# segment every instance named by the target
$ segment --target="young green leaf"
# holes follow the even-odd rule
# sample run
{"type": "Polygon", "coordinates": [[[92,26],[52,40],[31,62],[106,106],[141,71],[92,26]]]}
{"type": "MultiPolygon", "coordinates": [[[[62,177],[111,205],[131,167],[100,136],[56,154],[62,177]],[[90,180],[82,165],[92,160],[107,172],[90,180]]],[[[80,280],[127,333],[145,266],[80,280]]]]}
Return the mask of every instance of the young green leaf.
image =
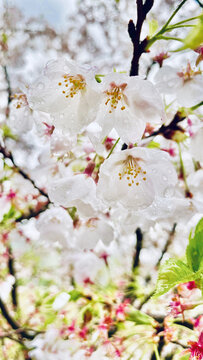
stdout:
{"type": "Polygon", "coordinates": [[[128,312],[128,315],[126,316],[126,320],[134,322],[138,325],[150,325],[154,326],[156,323],[154,319],[150,316],[138,310],[134,309],[132,311],[128,312]]]}
{"type": "Polygon", "coordinates": [[[189,245],[188,245],[186,250],[187,262],[190,268],[195,272],[202,268],[203,271],[203,217],[199,222],[196,227],[194,237],[190,236],[189,241],[189,245]]]}
{"type": "Polygon", "coordinates": [[[188,282],[194,280],[195,280],[196,277],[193,271],[184,263],[180,260],[173,259],[169,259],[162,265],[159,271],[158,278],[156,286],[156,290],[154,296],[152,296],[156,298],[163,294],[167,292],[171,289],[176,285],[180,283],[188,282]]]}

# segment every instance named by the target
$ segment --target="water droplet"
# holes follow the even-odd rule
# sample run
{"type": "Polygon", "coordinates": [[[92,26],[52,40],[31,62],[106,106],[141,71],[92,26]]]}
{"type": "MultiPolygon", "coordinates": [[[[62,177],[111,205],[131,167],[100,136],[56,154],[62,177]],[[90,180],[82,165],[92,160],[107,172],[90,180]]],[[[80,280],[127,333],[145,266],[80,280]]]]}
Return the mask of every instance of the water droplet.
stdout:
{"type": "Polygon", "coordinates": [[[174,81],[172,80],[170,81],[168,81],[168,85],[169,87],[173,87],[174,85],[174,81]]]}
{"type": "Polygon", "coordinates": [[[174,191],[172,187],[167,187],[164,192],[164,197],[166,197],[167,198],[172,197],[174,191]]]}
{"type": "Polygon", "coordinates": [[[157,171],[157,169],[153,168],[152,171],[154,173],[158,172],[157,171]]]}
{"type": "Polygon", "coordinates": [[[28,117],[29,113],[27,109],[24,113],[24,116],[27,117],[28,117]]]}
{"type": "Polygon", "coordinates": [[[166,181],[167,181],[167,177],[165,176],[163,176],[163,180],[166,181]]]}
{"type": "Polygon", "coordinates": [[[37,88],[40,90],[44,89],[44,85],[41,81],[39,84],[38,82],[37,88]]]}

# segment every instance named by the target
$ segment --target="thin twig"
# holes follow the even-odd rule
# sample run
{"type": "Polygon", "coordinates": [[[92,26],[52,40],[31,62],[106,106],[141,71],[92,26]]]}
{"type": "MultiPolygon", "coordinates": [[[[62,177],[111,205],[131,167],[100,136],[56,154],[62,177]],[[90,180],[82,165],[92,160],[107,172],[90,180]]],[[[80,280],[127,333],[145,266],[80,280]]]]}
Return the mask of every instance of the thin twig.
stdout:
{"type": "Polygon", "coordinates": [[[174,237],[175,232],[177,224],[178,223],[174,223],[172,228],[170,232],[167,240],[165,245],[159,258],[156,264],[156,267],[158,267],[165,253],[167,252],[168,248],[171,244],[174,237]]]}
{"type": "Polygon", "coordinates": [[[21,327],[16,320],[13,319],[11,315],[10,315],[6,305],[4,303],[0,297],[0,308],[3,316],[7,321],[10,326],[15,330],[20,330],[20,332],[21,336],[27,339],[32,340],[33,340],[36,335],[37,334],[30,335],[32,334],[27,333],[23,328],[21,331],[21,327]]]}
{"type": "Polygon", "coordinates": [[[21,216],[16,219],[15,220],[16,223],[20,222],[24,220],[29,220],[29,219],[38,217],[38,215],[39,215],[43,212],[48,209],[48,207],[50,204],[50,202],[45,203],[39,210],[30,210],[30,212],[26,214],[26,213],[21,215],[21,216]]]}
{"type": "Polygon", "coordinates": [[[132,265],[133,271],[139,266],[140,258],[140,254],[142,249],[143,239],[143,234],[140,228],[137,228],[135,234],[136,232],[137,239],[135,255],[133,261],[133,267],[132,265]]]}
{"type": "Polygon", "coordinates": [[[7,67],[5,66],[3,66],[5,77],[5,79],[7,83],[7,94],[8,92],[7,100],[6,115],[8,118],[10,110],[9,107],[12,100],[12,95],[11,86],[10,79],[8,74],[7,67]]]}
{"type": "Polygon", "coordinates": [[[166,126],[164,125],[163,124],[160,128],[149,135],[145,137],[145,139],[159,135],[163,135],[165,138],[170,139],[171,139],[175,131],[179,131],[184,132],[184,130],[177,124],[182,121],[187,117],[183,115],[178,111],[175,115],[173,119],[170,124],[166,126]]]}
{"type": "MultiPolygon", "coordinates": [[[[168,248],[172,242],[172,241],[174,237],[176,226],[178,224],[174,223],[172,228],[169,234],[169,236],[164,247],[160,256],[156,264],[156,267],[158,267],[165,253],[167,252],[168,248]]],[[[146,296],[142,301],[138,307],[139,310],[141,310],[144,305],[150,300],[153,295],[155,291],[156,290],[153,290],[147,295],[146,296]]]]}
{"type": "Polygon", "coordinates": [[[11,247],[8,247],[8,251],[9,257],[8,263],[9,273],[14,277],[15,281],[12,287],[11,293],[12,301],[14,308],[15,309],[16,309],[18,305],[17,292],[17,282],[15,270],[14,264],[14,260],[11,247]]]}
{"type": "Polygon", "coordinates": [[[25,179],[32,183],[33,186],[38,190],[40,194],[47,198],[48,201],[50,202],[48,195],[44,190],[40,189],[25,171],[23,170],[15,163],[12,153],[8,151],[7,150],[6,148],[0,145],[0,153],[6,158],[10,159],[12,161],[13,165],[14,166],[16,171],[25,179]]]}

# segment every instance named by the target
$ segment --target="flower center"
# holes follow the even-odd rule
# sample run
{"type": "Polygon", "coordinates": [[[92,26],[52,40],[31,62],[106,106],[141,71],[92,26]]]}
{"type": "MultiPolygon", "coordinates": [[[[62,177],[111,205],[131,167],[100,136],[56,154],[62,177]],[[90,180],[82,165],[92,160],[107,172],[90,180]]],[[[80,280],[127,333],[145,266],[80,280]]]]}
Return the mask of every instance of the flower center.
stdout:
{"type": "Polygon", "coordinates": [[[79,92],[85,89],[86,88],[86,84],[85,80],[83,76],[79,74],[73,76],[66,74],[64,75],[63,76],[63,80],[58,83],[58,86],[60,86],[62,90],[62,94],[67,98],[71,97],[72,98],[79,92]]]}
{"type": "Polygon", "coordinates": [[[185,82],[192,79],[196,75],[198,75],[202,73],[201,70],[194,71],[191,67],[190,63],[189,62],[185,70],[181,72],[178,72],[177,74],[181,79],[182,77],[184,82],[185,82]]]}
{"type": "Polygon", "coordinates": [[[123,171],[118,173],[119,180],[121,180],[124,178],[127,180],[128,184],[128,185],[130,188],[133,184],[137,186],[139,185],[140,181],[146,181],[147,177],[146,176],[147,171],[143,170],[138,161],[142,159],[136,158],[131,157],[133,156],[128,156],[128,158],[124,161],[124,165],[122,170],[123,171]]]}
{"type": "Polygon", "coordinates": [[[121,107],[119,108],[123,111],[126,107],[123,104],[123,102],[127,103],[127,99],[123,92],[127,85],[127,83],[119,84],[121,85],[116,85],[115,82],[111,82],[113,83],[110,83],[110,89],[104,92],[107,94],[107,99],[105,103],[105,105],[110,107],[109,112],[110,113],[112,113],[113,110],[117,108],[117,107],[120,102],[121,107]]]}
{"type": "Polygon", "coordinates": [[[28,105],[27,98],[25,94],[15,94],[14,93],[13,98],[17,100],[16,109],[17,107],[17,109],[25,106],[28,105]]]}

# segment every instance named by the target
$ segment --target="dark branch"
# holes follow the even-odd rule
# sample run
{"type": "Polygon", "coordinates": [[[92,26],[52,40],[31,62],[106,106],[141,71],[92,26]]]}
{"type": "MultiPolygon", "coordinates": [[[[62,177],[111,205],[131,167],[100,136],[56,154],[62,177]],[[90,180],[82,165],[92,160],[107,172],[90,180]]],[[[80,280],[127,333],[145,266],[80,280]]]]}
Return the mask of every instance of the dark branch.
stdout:
{"type": "Polygon", "coordinates": [[[0,145],[0,153],[2,153],[4,157],[10,159],[12,161],[13,165],[18,173],[25,179],[31,182],[35,189],[36,188],[39,192],[40,194],[47,198],[48,201],[50,202],[49,198],[47,193],[38,187],[37,186],[35,183],[26,172],[16,165],[12,154],[4,147],[0,145]]]}
{"type": "Polygon", "coordinates": [[[177,225],[175,222],[174,224],[171,231],[170,231],[168,239],[166,242],[166,243],[158,260],[156,264],[156,266],[160,266],[159,265],[165,253],[167,252],[168,248],[170,245],[173,239],[175,232],[175,230],[177,225]]]}
{"type": "Polygon", "coordinates": [[[134,20],[130,20],[128,26],[128,32],[130,37],[133,44],[133,57],[131,63],[130,76],[134,76],[138,75],[139,71],[139,61],[140,57],[145,51],[145,50],[147,43],[147,38],[140,42],[140,37],[143,23],[146,18],[147,14],[151,9],[153,5],[154,1],[155,0],[146,0],[144,4],[142,0],[136,0],[137,2],[137,18],[136,27],[135,25],[133,21],[134,20]]]}
{"type": "Polygon", "coordinates": [[[8,73],[7,68],[6,66],[3,67],[4,71],[5,77],[7,84],[7,93],[8,91],[7,106],[6,114],[8,117],[9,113],[9,107],[10,103],[12,100],[12,94],[10,80],[8,73]]]}
{"type": "Polygon", "coordinates": [[[175,115],[173,119],[170,124],[166,126],[164,125],[163,125],[156,131],[155,131],[148,136],[144,137],[146,138],[144,139],[159,135],[163,135],[165,138],[170,139],[171,139],[176,130],[183,132],[185,131],[177,124],[182,121],[187,117],[183,115],[182,114],[182,113],[178,111],[175,115]]]}
{"type": "Polygon", "coordinates": [[[24,329],[21,329],[21,326],[13,319],[9,313],[7,308],[6,306],[0,298],[0,307],[3,317],[7,320],[8,324],[13,328],[11,329],[17,330],[21,335],[23,337],[30,340],[34,339],[35,335],[36,334],[31,334],[27,333],[24,329]]]}
{"type": "Polygon", "coordinates": [[[136,246],[136,250],[135,255],[133,261],[133,270],[135,269],[139,266],[140,258],[140,253],[142,249],[143,237],[143,236],[142,232],[140,228],[137,228],[136,231],[137,241],[136,246]]]}
{"type": "Polygon", "coordinates": [[[21,216],[16,219],[15,220],[16,224],[18,222],[20,222],[24,220],[28,220],[34,217],[36,217],[46,210],[48,207],[50,203],[51,202],[49,202],[45,203],[39,210],[30,210],[30,212],[26,214],[26,213],[21,215],[21,216]]]}
{"type": "Polygon", "coordinates": [[[18,304],[17,293],[17,282],[15,270],[14,264],[14,260],[12,252],[12,250],[9,246],[8,248],[9,257],[8,264],[9,272],[15,279],[15,281],[12,287],[11,293],[12,301],[14,308],[17,308],[18,304]]]}

